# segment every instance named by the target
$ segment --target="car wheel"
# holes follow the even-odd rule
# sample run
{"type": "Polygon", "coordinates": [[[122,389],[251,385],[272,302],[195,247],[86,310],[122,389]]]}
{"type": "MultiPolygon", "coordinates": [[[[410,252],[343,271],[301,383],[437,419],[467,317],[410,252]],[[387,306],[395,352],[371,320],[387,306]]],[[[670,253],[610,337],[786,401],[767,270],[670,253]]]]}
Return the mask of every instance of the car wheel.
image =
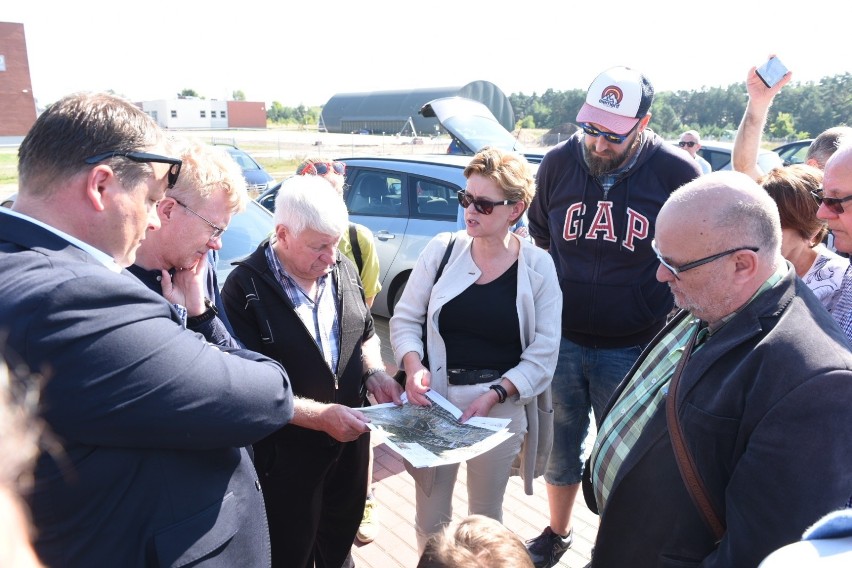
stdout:
{"type": "Polygon", "coordinates": [[[395,309],[396,304],[398,303],[402,295],[404,290],[407,283],[407,279],[398,284],[394,291],[391,303],[389,307],[389,313],[393,316],[395,309]]]}

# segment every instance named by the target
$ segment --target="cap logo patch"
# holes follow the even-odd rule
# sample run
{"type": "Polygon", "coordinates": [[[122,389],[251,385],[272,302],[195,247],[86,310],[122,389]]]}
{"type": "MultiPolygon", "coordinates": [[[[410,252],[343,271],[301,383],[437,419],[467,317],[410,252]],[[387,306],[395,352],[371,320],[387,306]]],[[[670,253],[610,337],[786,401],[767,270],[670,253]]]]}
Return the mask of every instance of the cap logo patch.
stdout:
{"type": "Polygon", "coordinates": [[[623,98],[623,93],[621,89],[614,85],[610,85],[603,90],[599,103],[605,106],[616,109],[618,109],[623,98]]]}

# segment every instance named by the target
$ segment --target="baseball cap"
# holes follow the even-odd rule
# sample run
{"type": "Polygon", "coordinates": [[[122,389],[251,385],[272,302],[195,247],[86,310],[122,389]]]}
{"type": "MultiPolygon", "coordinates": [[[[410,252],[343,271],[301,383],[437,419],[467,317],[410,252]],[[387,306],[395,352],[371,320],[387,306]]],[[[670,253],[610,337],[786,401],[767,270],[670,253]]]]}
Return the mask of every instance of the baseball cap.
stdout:
{"type": "Polygon", "coordinates": [[[617,134],[625,134],[631,130],[641,118],[647,114],[653,100],[654,90],[648,79],[642,74],[628,67],[618,66],[604,71],[594,80],[589,88],[586,99],[577,116],[577,123],[596,123],[617,134]]]}

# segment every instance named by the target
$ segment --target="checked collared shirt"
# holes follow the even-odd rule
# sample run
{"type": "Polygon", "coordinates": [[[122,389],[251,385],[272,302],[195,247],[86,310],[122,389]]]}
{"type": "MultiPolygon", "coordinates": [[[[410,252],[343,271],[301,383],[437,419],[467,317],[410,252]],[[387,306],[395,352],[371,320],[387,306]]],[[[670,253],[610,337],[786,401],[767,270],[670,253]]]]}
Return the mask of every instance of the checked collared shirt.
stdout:
{"type": "Polygon", "coordinates": [[[266,249],[267,263],[293,305],[296,313],[313,336],[332,372],[336,374],[339,360],[340,320],[336,307],[334,285],[331,275],[327,274],[317,279],[317,299],[310,298],[285,270],[271,244],[266,249]]]}
{"type": "MultiPolygon", "coordinates": [[[[591,475],[598,511],[603,514],[605,504],[615,479],[628,454],[636,444],[648,423],[665,400],[670,382],[690,337],[699,328],[700,333],[695,342],[693,353],[702,347],[707,336],[717,332],[743,308],[722,319],[719,326],[711,333],[698,318],[691,317],[685,318],[655,345],[628,382],[618,399],[602,422],[590,459],[591,475]]],[[[750,303],[761,294],[779,282],[786,272],[786,263],[781,263],[777,270],[760,287],[743,307],[750,303]]]]}

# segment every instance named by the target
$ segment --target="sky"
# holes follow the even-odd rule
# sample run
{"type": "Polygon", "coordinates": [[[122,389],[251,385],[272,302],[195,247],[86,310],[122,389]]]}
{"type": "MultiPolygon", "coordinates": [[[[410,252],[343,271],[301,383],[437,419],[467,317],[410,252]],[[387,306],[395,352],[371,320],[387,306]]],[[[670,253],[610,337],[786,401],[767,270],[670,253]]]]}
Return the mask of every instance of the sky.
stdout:
{"type": "Polygon", "coordinates": [[[598,73],[617,64],[641,70],[658,91],[689,90],[725,86],[745,80],[748,71],[774,53],[793,71],[793,82],[817,81],[823,77],[852,72],[848,22],[843,17],[820,14],[839,2],[818,3],[810,7],[791,1],[717,0],[710,2],[611,0],[604,2],[433,0],[425,3],[406,0],[325,1],[317,4],[247,0],[225,3],[190,0],[149,0],[133,3],[99,0],[48,3],[31,0],[5,0],[0,7],[0,21],[23,23],[34,95],[41,106],[75,91],[112,90],[135,101],[174,98],[181,90],[192,89],[205,98],[227,100],[238,89],[251,101],[278,102],[285,106],[323,106],[333,94],[426,88],[460,87],[477,80],[491,81],[507,95],[586,89],[598,73]]]}

